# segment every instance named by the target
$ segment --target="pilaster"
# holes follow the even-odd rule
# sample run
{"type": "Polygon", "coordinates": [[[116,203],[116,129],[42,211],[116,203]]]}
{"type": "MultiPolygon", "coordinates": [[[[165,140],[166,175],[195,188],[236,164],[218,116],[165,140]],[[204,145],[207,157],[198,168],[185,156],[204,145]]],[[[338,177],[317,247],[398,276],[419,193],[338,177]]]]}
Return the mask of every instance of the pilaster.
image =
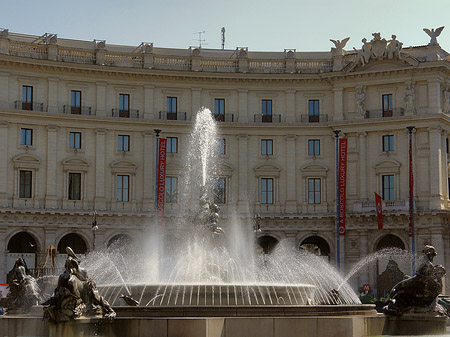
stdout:
{"type": "Polygon", "coordinates": [[[196,113],[201,107],[201,97],[202,89],[197,87],[193,87],[192,89],[191,87],[191,93],[192,97],[191,102],[192,106],[191,107],[191,116],[194,116],[196,113]]]}
{"type": "Polygon", "coordinates": [[[57,200],[56,196],[57,194],[56,190],[57,164],[56,150],[57,146],[57,135],[58,127],[54,125],[48,125],[47,128],[47,168],[46,172],[47,176],[46,178],[47,182],[46,190],[45,205],[46,208],[57,208],[57,200]]]}
{"type": "Polygon", "coordinates": [[[297,213],[296,182],[296,164],[295,160],[296,156],[296,135],[286,135],[286,178],[287,183],[286,198],[286,213],[297,213]]]}
{"type": "Polygon", "coordinates": [[[344,89],[342,88],[333,88],[334,98],[334,110],[333,121],[340,121],[344,119],[343,112],[343,95],[344,89]]]}
{"type": "MultiPolygon", "coordinates": [[[[360,230],[359,232],[358,230],[359,238],[359,259],[360,261],[369,255],[368,238],[368,231],[366,230],[360,230]]],[[[362,269],[359,273],[359,280],[358,287],[362,286],[364,284],[370,284],[371,288],[375,288],[375,285],[369,283],[369,271],[368,264],[367,264],[360,269],[362,269]]]]}
{"type": "Polygon", "coordinates": [[[366,145],[367,132],[358,132],[359,140],[359,182],[360,190],[359,192],[361,200],[368,200],[367,189],[367,183],[368,185],[367,176],[367,143],[366,145]]]}
{"type": "Polygon", "coordinates": [[[58,81],[60,81],[56,78],[48,78],[48,112],[55,113],[59,112],[58,111],[58,81]]]}
{"type": "Polygon", "coordinates": [[[443,186],[442,165],[442,150],[441,133],[442,129],[439,127],[431,127],[427,130],[429,131],[429,136],[430,150],[429,155],[430,191],[431,195],[430,200],[430,209],[441,209],[444,207],[443,202],[444,199],[442,187],[443,186]]]}
{"type": "Polygon", "coordinates": [[[98,82],[96,83],[97,87],[97,106],[96,115],[99,116],[105,116],[106,114],[105,108],[106,102],[106,82],[98,82]]]}
{"type": "MultiPolygon", "coordinates": [[[[4,207],[8,207],[8,201],[7,185],[10,178],[8,178],[8,169],[7,171],[8,163],[8,148],[14,144],[8,144],[8,129],[9,123],[5,121],[0,121],[0,144],[3,144],[3,146],[0,146],[0,158],[3,158],[0,161],[0,206],[4,207]]],[[[13,142],[15,140],[10,140],[13,142]]]]}
{"type": "Polygon", "coordinates": [[[286,122],[289,123],[295,123],[296,121],[296,115],[295,100],[295,96],[296,90],[287,90],[285,91],[286,95],[286,122]]]}
{"type": "Polygon", "coordinates": [[[438,79],[433,79],[428,81],[428,101],[429,113],[435,113],[442,112],[441,105],[441,81],[438,79]]]}
{"type": "Polygon", "coordinates": [[[96,137],[95,170],[95,175],[96,179],[95,184],[95,199],[94,201],[96,210],[101,210],[106,208],[105,197],[105,147],[106,129],[96,129],[96,137]]]}
{"type": "Polygon", "coordinates": [[[238,91],[238,105],[239,111],[238,118],[238,122],[248,122],[248,90],[242,89],[238,91]]]}
{"type": "Polygon", "coordinates": [[[9,99],[8,95],[9,91],[9,73],[1,72],[0,73],[0,107],[9,108],[9,99]]]}
{"type": "Polygon", "coordinates": [[[238,200],[238,205],[239,213],[247,213],[248,209],[248,147],[248,135],[242,134],[238,136],[239,161],[238,170],[238,181],[239,185],[238,200]]]}
{"type": "Polygon", "coordinates": [[[154,199],[155,193],[155,170],[154,172],[155,162],[156,138],[155,134],[151,131],[145,131],[143,135],[144,143],[144,165],[143,180],[146,186],[143,190],[143,211],[150,211],[154,210],[155,203],[154,199]]]}
{"type": "Polygon", "coordinates": [[[6,262],[7,264],[6,258],[7,254],[6,253],[7,248],[6,243],[6,227],[1,225],[0,230],[0,274],[2,277],[0,280],[1,283],[6,283],[6,275],[8,272],[6,269],[6,262]]]}
{"type": "Polygon", "coordinates": [[[154,86],[152,85],[144,85],[144,119],[155,119],[158,117],[154,115],[154,86]]]}

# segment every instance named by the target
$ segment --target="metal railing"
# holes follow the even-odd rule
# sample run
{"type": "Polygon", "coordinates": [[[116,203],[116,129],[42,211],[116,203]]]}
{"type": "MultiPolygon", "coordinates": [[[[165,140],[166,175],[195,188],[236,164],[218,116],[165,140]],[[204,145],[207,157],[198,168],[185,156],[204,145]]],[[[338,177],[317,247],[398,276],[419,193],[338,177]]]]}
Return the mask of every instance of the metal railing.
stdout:
{"type": "Polygon", "coordinates": [[[128,110],[112,109],[112,117],[123,118],[140,118],[140,114],[139,110],[133,109],[128,110]]]}
{"type": "Polygon", "coordinates": [[[187,117],[187,113],[185,112],[174,112],[160,111],[159,114],[159,119],[162,120],[184,120],[184,121],[188,120],[187,117]]]}
{"type": "Polygon", "coordinates": [[[300,122],[303,123],[323,123],[328,122],[328,116],[327,114],[311,115],[307,114],[303,114],[302,113],[300,122]]]}
{"type": "Polygon", "coordinates": [[[63,108],[63,113],[65,114],[84,115],[92,115],[92,110],[90,106],[74,107],[73,107],[70,105],[64,105],[63,108]]]}
{"type": "Polygon", "coordinates": [[[234,122],[234,114],[214,114],[212,115],[215,120],[219,122],[234,122]]]}
{"type": "Polygon", "coordinates": [[[42,268],[31,268],[29,269],[30,275],[36,278],[44,276],[57,276],[63,273],[64,272],[64,268],[52,268],[44,267],[42,268]]]}
{"type": "Polygon", "coordinates": [[[365,116],[363,117],[367,119],[372,118],[379,118],[394,117],[403,116],[404,114],[404,109],[402,108],[395,108],[392,110],[383,111],[382,109],[370,110],[366,110],[365,116]]]}
{"type": "Polygon", "coordinates": [[[44,103],[35,102],[29,103],[27,103],[17,100],[14,103],[14,109],[23,110],[34,111],[38,111],[43,112],[44,110],[44,103]]]}
{"type": "Polygon", "coordinates": [[[266,115],[258,114],[254,114],[254,122],[259,123],[281,123],[282,121],[282,116],[279,114],[266,115]]]}

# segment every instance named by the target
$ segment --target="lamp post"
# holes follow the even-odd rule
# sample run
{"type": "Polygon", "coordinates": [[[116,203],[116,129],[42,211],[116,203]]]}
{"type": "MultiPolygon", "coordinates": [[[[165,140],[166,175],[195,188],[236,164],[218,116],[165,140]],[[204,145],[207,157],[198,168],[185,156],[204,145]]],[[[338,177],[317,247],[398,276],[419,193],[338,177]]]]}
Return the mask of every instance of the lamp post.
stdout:
{"type": "Polygon", "coordinates": [[[335,159],[336,179],[335,183],[336,187],[336,266],[338,271],[340,271],[340,244],[339,221],[339,167],[339,155],[338,151],[339,135],[341,131],[342,130],[334,130],[335,140],[335,159]]]}
{"type": "Polygon", "coordinates": [[[95,209],[93,215],[91,230],[92,228],[93,234],[93,249],[95,252],[96,231],[98,230],[97,220],[96,217],[97,217],[97,213],[95,209]]]}
{"type": "Polygon", "coordinates": [[[154,131],[156,134],[156,152],[155,150],[156,156],[155,166],[156,168],[156,173],[155,178],[156,176],[155,183],[155,216],[157,226],[158,224],[158,173],[160,172],[158,172],[159,146],[159,135],[162,130],[158,129],[154,129],[154,131]]]}
{"type": "Polygon", "coordinates": [[[414,183],[413,174],[413,169],[412,146],[412,133],[415,128],[414,126],[407,127],[409,135],[409,235],[412,241],[411,243],[412,253],[412,275],[415,276],[415,243],[414,222],[414,208],[413,187],[414,183]]]}

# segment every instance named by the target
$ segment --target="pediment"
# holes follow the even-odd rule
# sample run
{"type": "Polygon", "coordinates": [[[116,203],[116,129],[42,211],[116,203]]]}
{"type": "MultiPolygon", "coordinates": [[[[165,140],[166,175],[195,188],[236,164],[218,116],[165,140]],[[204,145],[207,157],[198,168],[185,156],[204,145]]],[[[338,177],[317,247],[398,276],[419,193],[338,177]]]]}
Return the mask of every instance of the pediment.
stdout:
{"type": "Polygon", "coordinates": [[[40,160],[37,156],[30,154],[26,153],[28,154],[21,154],[17,155],[14,157],[12,159],[15,164],[31,164],[31,165],[35,164],[39,165],[40,164],[40,160]]]}
{"type": "Polygon", "coordinates": [[[301,171],[305,172],[305,171],[309,172],[328,171],[328,167],[322,164],[316,163],[314,164],[307,164],[300,168],[301,171]]]}
{"type": "Polygon", "coordinates": [[[386,58],[382,59],[370,60],[369,63],[362,65],[361,62],[357,59],[351,62],[345,67],[344,71],[347,72],[370,71],[388,71],[397,70],[414,67],[417,67],[419,63],[416,59],[411,56],[403,54],[401,59],[390,59],[386,58]]]}
{"type": "Polygon", "coordinates": [[[110,164],[111,168],[116,168],[131,169],[135,170],[137,169],[137,165],[133,162],[129,160],[126,160],[122,159],[113,162],[110,164]]]}
{"type": "Polygon", "coordinates": [[[384,160],[386,161],[382,161],[374,165],[375,170],[376,169],[389,168],[399,168],[401,167],[401,163],[395,160],[384,160]]]}
{"type": "Polygon", "coordinates": [[[255,174],[258,176],[266,175],[275,176],[279,176],[279,174],[281,170],[281,168],[275,165],[267,164],[263,164],[254,168],[255,174]]]}
{"type": "Polygon", "coordinates": [[[64,166],[83,166],[87,167],[89,166],[89,162],[86,160],[82,158],[78,157],[71,157],[62,161],[61,164],[64,166]]]}

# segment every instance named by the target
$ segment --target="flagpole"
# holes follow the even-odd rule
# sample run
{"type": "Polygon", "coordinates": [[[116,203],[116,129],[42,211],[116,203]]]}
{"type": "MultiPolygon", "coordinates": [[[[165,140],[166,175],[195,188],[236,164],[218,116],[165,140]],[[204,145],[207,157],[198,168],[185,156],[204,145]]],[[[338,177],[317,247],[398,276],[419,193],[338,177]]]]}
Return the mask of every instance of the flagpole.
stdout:
{"type": "Polygon", "coordinates": [[[340,244],[339,221],[339,163],[339,157],[338,146],[339,136],[340,130],[334,130],[335,138],[335,156],[336,178],[336,231],[336,266],[339,273],[340,270],[340,244]]]}
{"type": "Polygon", "coordinates": [[[158,129],[154,129],[154,131],[156,134],[156,159],[155,164],[156,168],[155,183],[155,214],[157,229],[158,227],[158,171],[159,167],[158,166],[159,146],[159,135],[162,130],[158,129]]]}
{"type": "Polygon", "coordinates": [[[412,239],[412,245],[411,243],[412,251],[412,275],[415,276],[415,243],[414,222],[414,209],[413,186],[414,182],[413,177],[413,169],[412,146],[412,133],[415,128],[414,126],[407,127],[409,134],[409,228],[409,235],[412,239]]]}

